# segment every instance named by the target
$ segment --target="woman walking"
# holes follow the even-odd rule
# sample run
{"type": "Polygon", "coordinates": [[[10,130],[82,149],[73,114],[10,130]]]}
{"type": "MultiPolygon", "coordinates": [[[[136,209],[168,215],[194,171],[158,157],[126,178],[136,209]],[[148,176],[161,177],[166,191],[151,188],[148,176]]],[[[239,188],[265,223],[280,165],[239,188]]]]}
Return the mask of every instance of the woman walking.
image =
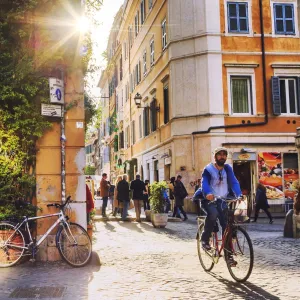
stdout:
{"type": "Polygon", "coordinates": [[[144,211],[149,210],[150,210],[150,206],[149,199],[150,193],[149,184],[149,180],[145,180],[145,186],[146,192],[145,190],[143,197],[144,195],[143,201],[144,199],[144,211]]]}
{"type": "Polygon", "coordinates": [[[267,215],[268,216],[270,221],[268,222],[271,224],[273,223],[273,219],[268,209],[269,209],[270,206],[269,206],[266,194],[266,188],[263,184],[259,183],[257,184],[255,204],[256,205],[255,210],[255,217],[253,222],[256,222],[258,217],[259,211],[260,209],[264,210],[267,215]]]}
{"type": "Polygon", "coordinates": [[[119,211],[122,216],[121,208],[122,209],[120,204],[118,200],[118,191],[117,187],[118,183],[122,180],[122,175],[118,175],[115,183],[114,195],[113,204],[113,216],[116,216],[118,212],[119,209],[121,211],[119,211]]]}

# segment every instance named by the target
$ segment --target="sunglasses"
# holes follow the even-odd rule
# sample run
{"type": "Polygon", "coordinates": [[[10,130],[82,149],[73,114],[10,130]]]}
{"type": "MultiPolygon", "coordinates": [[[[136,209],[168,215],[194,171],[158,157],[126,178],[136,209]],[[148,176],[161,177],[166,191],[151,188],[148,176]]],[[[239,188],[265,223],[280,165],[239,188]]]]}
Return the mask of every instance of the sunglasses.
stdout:
{"type": "Polygon", "coordinates": [[[219,175],[219,181],[222,182],[223,180],[222,172],[220,169],[218,173],[219,175]]]}

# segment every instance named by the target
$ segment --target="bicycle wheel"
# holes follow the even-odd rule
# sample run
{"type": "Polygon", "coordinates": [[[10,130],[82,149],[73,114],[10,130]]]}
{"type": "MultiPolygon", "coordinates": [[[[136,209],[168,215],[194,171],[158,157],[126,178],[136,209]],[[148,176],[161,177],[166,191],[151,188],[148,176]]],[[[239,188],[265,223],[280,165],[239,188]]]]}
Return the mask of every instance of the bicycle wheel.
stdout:
{"type": "Polygon", "coordinates": [[[19,230],[15,230],[14,225],[5,222],[1,222],[0,225],[0,267],[4,268],[5,267],[9,267],[14,265],[18,263],[21,259],[25,250],[25,241],[23,233],[19,230]]]}
{"type": "Polygon", "coordinates": [[[61,256],[67,263],[74,267],[81,267],[87,264],[91,258],[92,250],[92,244],[90,238],[88,234],[84,228],[78,224],[74,223],[65,224],[61,226],[57,234],[56,243],[61,256]]]}
{"type": "Polygon", "coordinates": [[[226,245],[226,249],[224,249],[225,253],[225,258],[229,272],[235,281],[239,282],[244,282],[248,279],[251,274],[253,266],[254,260],[254,256],[252,243],[250,238],[247,232],[242,228],[238,226],[234,226],[232,230],[233,230],[232,234],[227,238],[226,245]],[[232,261],[233,258],[234,264],[232,261]]]}
{"type": "MultiPolygon", "coordinates": [[[[206,272],[208,272],[212,270],[214,266],[214,263],[212,259],[212,252],[208,252],[205,250],[203,248],[201,244],[201,236],[204,230],[204,224],[201,224],[199,227],[197,234],[197,247],[199,260],[203,268],[206,272]]],[[[210,243],[211,247],[214,247],[213,243],[214,239],[214,233],[212,233],[212,238],[210,239],[210,243]]]]}

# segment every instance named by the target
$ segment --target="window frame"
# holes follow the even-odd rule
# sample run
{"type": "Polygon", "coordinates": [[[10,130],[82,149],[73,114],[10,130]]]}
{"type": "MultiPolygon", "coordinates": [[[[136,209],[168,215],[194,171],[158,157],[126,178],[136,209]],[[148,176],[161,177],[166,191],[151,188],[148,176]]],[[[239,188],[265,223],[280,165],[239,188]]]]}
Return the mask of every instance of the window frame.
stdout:
{"type": "Polygon", "coordinates": [[[231,67],[227,68],[227,79],[228,101],[228,112],[231,118],[232,117],[251,116],[256,116],[257,114],[256,99],[256,91],[255,72],[254,68],[229,68],[231,67]],[[231,79],[231,77],[236,77],[247,78],[249,79],[248,90],[248,94],[249,112],[247,113],[233,113],[232,100],[231,79]],[[250,84],[250,88],[249,90],[249,86],[250,84]]]}
{"type": "Polygon", "coordinates": [[[146,5],[145,0],[141,0],[140,4],[141,20],[141,24],[142,26],[145,22],[146,16],[146,5]]]}
{"type": "Polygon", "coordinates": [[[299,38],[299,34],[298,17],[298,5],[297,0],[271,0],[270,3],[271,14],[272,26],[272,37],[283,38],[299,38]],[[287,4],[294,5],[293,11],[294,21],[294,27],[295,33],[293,34],[284,34],[276,33],[275,18],[275,13],[274,8],[275,4],[287,4]]]}
{"type": "Polygon", "coordinates": [[[144,77],[146,76],[147,72],[147,50],[145,49],[143,53],[143,73],[144,77]]]}
{"type": "Polygon", "coordinates": [[[161,25],[162,33],[162,48],[164,51],[167,47],[167,33],[166,18],[162,21],[161,25]]]}
{"type": "Polygon", "coordinates": [[[274,2],[273,5],[273,14],[274,30],[276,35],[294,35],[296,34],[295,17],[295,7],[294,3],[280,3],[274,2]],[[293,24],[293,32],[290,32],[286,31],[286,21],[288,20],[292,20],[293,24]],[[292,18],[286,18],[285,15],[285,7],[292,7],[292,18]],[[278,31],[276,24],[277,19],[278,20],[282,20],[283,21],[284,31],[278,31]],[[281,6],[283,14],[282,18],[277,18],[276,13],[276,7],[277,7],[281,6]]]}
{"type": "MultiPolygon", "coordinates": [[[[297,85],[297,80],[295,77],[291,76],[290,77],[286,76],[279,76],[279,82],[284,80],[285,82],[285,86],[286,98],[285,96],[287,112],[283,114],[281,110],[281,115],[286,116],[294,116],[298,115],[298,111],[299,111],[297,100],[298,96],[297,85]],[[289,97],[289,93],[286,92],[289,91],[288,82],[289,80],[293,80],[294,82],[295,101],[295,105],[296,111],[295,113],[291,113],[290,110],[290,101],[288,101],[290,96],[289,97]]],[[[281,106],[282,108],[282,105],[281,106]]]]}
{"type": "Polygon", "coordinates": [[[225,32],[225,36],[243,36],[252,37],[254,36],[252,24],[252,0],[224,0],[224,10],[225,32]],[[228,7],[228,3],[246,3],[247,5],[247,13],[248,19],[247,17],[248,23],[248,32],[243,32],[245,31],[240,32],[236,31],[233,32],[229,31],[229,27],[228,22],[229,18],[228,7]]]}
{"type": "Polygon", "coordinates": [[[150,66],[152,67],[155,63],[155,48],[154,39],[153,37],[150,41],[150,66]]]}
{"type": "Polygon", "coordinates": [[[240,2],[228,1],[227,4],[227,18],[228,32],[231,33],[236,33],[249,34],[249,11],[248,2],[240,2]],[[231,17],[229,14],[229,7],[230,5],[234,5],[236,6],[237,16],[235,17],[231,17]],[[239,14],[239,6],[242,5],[246,6],[246,17],[240,17],[239,14]],[[236,19],[237,21],[237,30],[230,29],[230,19],[236,19]],[[247,28],[246,30],[241,30],[240,27],[240,20],[243,20],[241,19],[246,20],[247,28]]]}
{"type": "Polygon", "coordinates": [[[138,10],[135,16],[135,20],[134,18],[135,22],[134,20],[135,24],[135,36],[136,38],[139,32],[139,12],[138,10]]]}

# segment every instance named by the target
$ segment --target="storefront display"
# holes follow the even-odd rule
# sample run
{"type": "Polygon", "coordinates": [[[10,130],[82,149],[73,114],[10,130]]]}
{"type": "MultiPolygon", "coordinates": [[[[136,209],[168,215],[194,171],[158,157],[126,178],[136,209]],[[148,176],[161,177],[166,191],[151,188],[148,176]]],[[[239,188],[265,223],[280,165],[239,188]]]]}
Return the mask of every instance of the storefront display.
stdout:
{"type": "Polygon", "coordinates": [[[267,197],[270,201],[270,204],[272,204],[272,200],[278,204],[276,200],[284,201],[283,182],[282,159],[281,153],[277,152],[259,152],[258,155],[258,170],[259,182],[265,185],[267,190],[267,197]]]}
{"type": "Polygon", "coordinates": [[[297,192],[299,185],[298,163],[297,154],[293,153],[292,153],[286,153],[283,155],[284,177],[284,193],[286,198],[288,197],[293,198],[294,196],[297,192]]]}

